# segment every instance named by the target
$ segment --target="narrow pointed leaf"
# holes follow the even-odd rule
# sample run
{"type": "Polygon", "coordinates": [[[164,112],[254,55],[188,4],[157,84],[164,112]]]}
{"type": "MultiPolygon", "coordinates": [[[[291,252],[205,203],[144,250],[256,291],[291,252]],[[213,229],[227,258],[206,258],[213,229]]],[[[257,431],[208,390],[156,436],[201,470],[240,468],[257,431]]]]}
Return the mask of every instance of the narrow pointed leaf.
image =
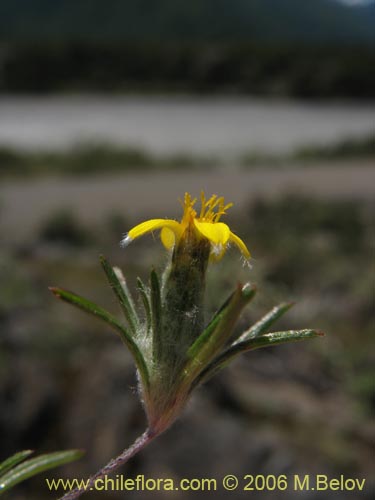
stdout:
{"type": "Polygon", "coordinates": [[[129,291],[124,277],[121,270],[118,268],[113,268],[103,255],[100,259],[101,264],[109,282],[119,302],[130,329],[133,335],[137,335],[136,334],[139,321],[132,298],[129,291]]]}
{"type": "Polygon", "coordinates": [[[68,291],[59,288],[51,287],[50,289],[54,295],[62,300],[75,306],[82,310],[95,316],[103,320],[117,332],[133,356],[142,379],[147,388],[149,384],[149,376],[147,367],[143,356],[134,340],[123,325],[113,316],[107,311],[96,304],[80,296],[68,291]]]}
{"type": "Polygon", "coordinates": [[[151,307],[147,289],[146,286],[138,276],[137,281],[137,287],[144,306],[146,321],[146,325],[147,331],[149,331],[151,327],[151,307]]]}
{"type": "Polygon", "coordinates": [[[30,455],[34,452],[31,450],[25,450],[20,452],[19,452],[11,456],[2,462],[0,464],[0,482],[1,480],[1,476],[7,472],[9,470],[24,460],[30,455]]]}
{"type": "Polygon", "coordinates": [[[70,450],[62,452],[57,452],[43,455],[24,461],[26,462],[21,463],[12,469],[6,474],[0,478],[0,495],[17,484],[29,478],[52,468],[63,465],[78,459],[83,455],[83,452],[79,450],[70,450]]]}
{"type": "Polygon", "coordinates": [[[196,340],[190,348],[188,352],[189,359],[195,357],[201,350],[203,346],[209,342],[214,342],[216,339],[212,337],[216,329],[220,326],[222,330],[227,323],[234,323],[237,319],[239,314],[243,308],[254,296],[256,292],[255,287],[244,287],[238,287],[236,291],[230,295],[230,296],[216,314],[207,327],[203,332],[196,340]]]}
{"type": "Polygon", "coordinates": [[[236,291],[235,291],[230,294],[219,308],[215,313],[207,326],[210,326],[211,323],[215,322],[215,321],[222,311],[225,310],[232,299],[236,291]]]}
{"type": "Polygon", "coordinates": [[[293,330],[282,332],[277,332],[264,334],[261,336],[242,342],[233,344],[227,349],[213,360],[211,364],[203,371],[198,376],[194,382],[192,388],[208,380],[227,365],[231,360],[240,354],[248,351],[280,344],[299,341],[317,337],[325,335],[321,331],[305,329],[306,330],[293,330]]]}
{"type": "Polygon", "coordinates": [[[156,360],[160,359],[162,351],[162,315],[161,296],[159,280],[156,271],[152,270],[150,275],[151,295],[151,316],[153,336],[153,355],[156,360]]]}
{"type": "Polygon", "coordinates": [[[204,336],[209,335],[215,328],[221,319],[225,311],[236,293],[236,290],[230,294],[219,308],[214,314],[208,323],[206,327],[202,333],[191,347],[189,352],[192,357],[194,355],[194,351],[204,339],[204,336]]]}
{"type": "Polygon", "coordinates": [[[257,337],[267,332],[274,322],[278,319],[290,309],[295,303],[290,302],[288,303],[282,303],[275,307],[250,328],[241,335],[235,342],[235,344],[257,337]]]}
{"type": "Polygon", "coordinates": [[[207,364],[211,360],[217,355],[231,336],[233,328],[242,310],[252,299],[255,295],[256,291],[255,287],[248,285],[243,286],[239,286],[231,297],[209,325],[193,344],[188,351],[188,361],[185,367],[185,372],[189,379],[193,377],[203,369],[207,364]]]}

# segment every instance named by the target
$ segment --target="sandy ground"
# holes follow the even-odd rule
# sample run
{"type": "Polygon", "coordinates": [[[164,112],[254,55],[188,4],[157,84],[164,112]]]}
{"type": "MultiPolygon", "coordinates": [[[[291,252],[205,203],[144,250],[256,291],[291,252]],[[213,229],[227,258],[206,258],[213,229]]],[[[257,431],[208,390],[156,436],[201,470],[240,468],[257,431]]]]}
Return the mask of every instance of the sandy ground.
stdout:
{"type": "Polygon", "coordinates": [[[371,160],[342,165],[332,163],[296,167],[254,168],[248,171],[231,169],[171,172],[149,172],[111,175],[88,178],[73,177],[7,180],[2,180],[0,186],[0,225],[3,237],[0,239],[7,243],[27,241],[42,222],[47,219],[56,211],[62,208],[67,208],[73,211],[88,224],[100,222],[111,213],[123,214],[127,220],[140,220],[143,216],[164,217],[178,216],[180,212],[176,199],[181,198],[186,190],[198,195],[202,188],[208,194],[217,193],[234,202],[237,210],[243,209],[252,199],[273,196],[290,192],[322,197],[339,198],[355,198],[375,200],[375,165],[371,160]]]}

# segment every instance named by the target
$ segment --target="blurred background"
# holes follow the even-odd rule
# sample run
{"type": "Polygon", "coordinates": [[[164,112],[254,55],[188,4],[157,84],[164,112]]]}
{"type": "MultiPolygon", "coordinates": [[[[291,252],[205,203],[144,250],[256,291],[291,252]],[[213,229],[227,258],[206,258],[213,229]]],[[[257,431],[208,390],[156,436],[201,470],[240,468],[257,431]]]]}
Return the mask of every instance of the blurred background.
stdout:
{"type": "MultiPolygon", "coordinates": [[[[241,320],[242,328],[279,302],[291,300],[297,303],[275,329],[318,328],[326,332],[325,339],[256,351],[240,358],[196,393],[181,420],[120,472],[129,477],[221,477],[227,474],[323,474],[367,479],[364,492],[339,492],[340,500],[371,498],[374,436],[374,342],[375,46],[375,1],[297,0],[90,0],[2,0],[0,6],[0,460],[21,449],[32,448],[40,453],[69,448],[85,448],[86,456],[76,464],[48,473],[48,477],[86,477],[127,446],[146,426],[137,396],[134,366],[117,337],[102,325],[51,297],[48,285],[64,286],[118,313],[114,299],[98,264],[100,252],[122,268],[132,289],[138,274],[145,280],[152,264],[160,269],[167,258],[158,238],[146,237],[125,250],[118,247],[122,234],[146,217],[180,217],[179,199],[186,191],[216,193],[235,203],[226,220],[243,239],[254,256],[252,269],[243,268],[237,251],[231,250],[220,263],[210,268],[207,287],[207,317],[216,309],[239,280],[257,282],[258,296],[241,320]]],[[[43,475],[15,488],[8,496],[17,500],[42,500],[58,496],[47,491],[43,475]]],[[[302,492],[259,492],[263,499],[301,498],[302,492]]],[[[150,498],[188,499],[193,494],[152,492],[150,498]]],[[[309,491],[302,497],[314,500],[336,497],[337,493],[309,491]]],[[[215,498],[245,498],[248,492],[215,492],[215,498]]],[[[110,492],[89,498],[121,499],[126,494],[110,492]]],[[[144,492],[127,492],[126,499],[144,498],[144,492]]],[[[206,498],[208,494],[195,492],[193,498],[206,498]]]]}

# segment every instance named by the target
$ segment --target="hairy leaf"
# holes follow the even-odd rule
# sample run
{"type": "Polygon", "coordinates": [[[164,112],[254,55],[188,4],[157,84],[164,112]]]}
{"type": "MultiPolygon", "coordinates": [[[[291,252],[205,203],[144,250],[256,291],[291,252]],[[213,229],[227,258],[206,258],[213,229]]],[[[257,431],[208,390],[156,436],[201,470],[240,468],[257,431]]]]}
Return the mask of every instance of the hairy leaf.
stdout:
{"type": "Polygon", "coordinates": [[[240,354],[248,351],[280,344],[299,341],[324,335],[321,331],[315,330],[306,329],[302,330],[293,330],[281,332],[268,333],[245,341],[233,344],[227,349],[213,360],[209,366],[198,375],[193,384],[192,388],[208,380],[227,365],[231,360],[240,354]]]}
{"type": "Polygon", "coordinates": [[[153,355],[155,360],[160,359],[163,351],[162,340],[162,314],[161,295],[159,279],[155,270],[152,270],[150,275],[151,295],[151,314],[153,337],[153,355]]]}
{"type": "Polygon", "coordinates": [[[51,287],[50,289],[55,296],[79,308],[84,311],[93,315],[101,319],[118,332],[125,345],[126,345],[133,356],[142,379],[142,380],[147,388],[149,384],[149,376],[147,366],[140,350],[132,337],[121,323],[119,323],[117,319],[107,311],[94,303],[80,296],[68,291],[59,288],[51,287]]]}
{"type": "Polygon", "coordinates": [[[146,286],[140,278],[138,276],[137,281],[137,286],[139,293],[140,296],[142,300],[145,312],[146,320],[146,325],[147,331],[149,331],[151,327],[151,308],[149,296],[146,286]]]}
{"type": "Polygon", "coordinates": [[[33,476],[50,469],[71,462],[80,458],[83,454],[83,452],[79,450],[67,450],[69,451],[51,453],[43,455],[27,460],[13,468],[0,478],[0,495],[17,484],[33,476]]]}
{"type": "Polygon", "coordinates": [[[101,264],[109,282],[119,302],[129,326],[130,330],[133,335],[136,335],[138,325],[139,321],[133,301],[127,286],[126,281],[120,269],[118,268],[113,268],[103,255],[100,259],[101,264]]]}
{"type": "Polygon", "coordinates": [[[8,458],[1,463],[0,464],[0,482],[1,480],[1,476],[3,475],[9,470],[14,467],[19,463],[26,459],[27,457],[33,453],[33,451],[31,450],[24,450],[13,455],[8,458]]]}
{"type": "Polygon", "coordinates": [[[185,368],[185,372],[191,377],[200,371],[206,366],[209,361],[213,359],[222,348],[230,337],[234,326],[239,316],[243,309],[252,299],[255,295],[256,291],[255,287],[249,285],[239,286],[203,332],[193,344],[188,351],[188,361],[185,368]]]}
{"type": "Polygon", "coordinates": [[[234,343],[235,344],[257,337],[267,332],[270,327],[273,323],[289,310],[295,303],[290,302],[288,303],[282,303],[275,307],[264,316],[256,323],[250,328],[242,334],[240,336],[234,343]]]}

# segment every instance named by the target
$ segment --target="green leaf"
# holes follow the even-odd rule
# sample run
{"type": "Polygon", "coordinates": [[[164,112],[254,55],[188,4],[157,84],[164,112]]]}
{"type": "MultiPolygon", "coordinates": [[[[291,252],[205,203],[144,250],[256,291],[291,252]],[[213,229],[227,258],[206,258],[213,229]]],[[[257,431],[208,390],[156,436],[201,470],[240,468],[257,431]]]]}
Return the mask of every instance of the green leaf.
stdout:
{"type": "Polygon", "coordinates": [[[0,495],[17,484],[29,478],[52,468],[71,462],[80,458],[83,454],[83,452],[79,450],[67,450],[69,451],[51,453],[30,459],[16,466],[0,478],[0,495]]]}
{"type": "Polygon", "coordinates": [[[153,268],[150,275],[151,295],[151,316],[153,335],[153,356],[155,361],[160,360],[163,351],[162,340],[162,313],[161,296],[159,280],[157,274],[153,268]]]}
{"type": "MultiPolygon", "coordinates": [[[[237,290],[236,290],[230,294],[225,300],[220,307],[216,310],[214,314],[208,323],[205,329],[206,330],[210,329],[212,330],[216,325],[222,316],[222,312],[227,309],[228,305],[231,301],[236,293],[237,290]]],[[[203,331],[202,334],[204,333],[203,331]]]]}
{"type": "Polygon", "coordinates": [[[143,381],[147,388],[149,385],[149,376],[147,366],[143,356],[137,345],[132,337],[121,323],[119,323],[117,319],[104,309],[92,302],[80,296],[66,290],[54,287],[50,287],[51,292],[57,297],[68,303],[72,304],[80,309],[97,317],[104,321],[116,331],[119,333],[122,340],[132,354],[143,381]]]}
{"type": "Polygon", "coordinates": [[[234,343],[235,344],[257,337],[267,332],[271,325],[291,308],[295,304],[292,302],[287,303],[282,303],[275,307],[250,328],[241,335],[234,343]]]}
{"type": "Polygon", "coordinates": [[[30,455],[34,452],[31,450],[26,450],[17,453],[11,456],[1,463],[0,464],[0,479],[1,481],[1,476],[4,474],[13,467],[24,460],[30,455]]]}
{"type": "Polygon", "coordinates": [[[208,326],[192,345],[188,352],[188,361],[185,367],[185,372],[189,379],[193,378],[217,355],[231,336],[233,328],[242,310],[252,299],[255,295],[256,291],[255,287],[248,285],[243,287],[239,285],[235,292],[234,292],[208,326]]]}
{"type": "Polygon", "coordinates": [[[100,256],[100,261],[108,280],[119,302],[130,329],[134,336],[136,334],[139,323],[139,319],[130,293],[126,284],[126,281],[120,269],[118,268],[113,268],[109,263],[104,256],[100,256]]]}
{"type": "Polygon", "coordinates": [[[260,336],[240,343],[232,347],[232,348],[241,352],[279,344],[298,341],[316,337],[320,336],[324,336],[324,333],[318,330],[308,329],[304,329],[302,330],[293,330],[278,332],[267,333],[260,336]]]}
{"type": "Polygon", "coordinates": [[[315,330],[305,329],[303,330],[293,330],[281,332],[267,333],[257,337],[241,342],[233,344],[227,349],[213,360],[211,364],[206,369],[202,371],[194,381],[192,388],[193,388],[209,379],[222,369],[235,357],[242,353],[260,348],[286,343],[309,339],[325,335],[321,331],[315,330]]]}
{"type": "Polygon", "coordinates": [[[151,308],[148,291],[145,284],[142,281],[138,276],[137,281],[137,287],[144,306],[146,319],[146,325],[147,331],[149,331],[151,327],[151,308]]]}

